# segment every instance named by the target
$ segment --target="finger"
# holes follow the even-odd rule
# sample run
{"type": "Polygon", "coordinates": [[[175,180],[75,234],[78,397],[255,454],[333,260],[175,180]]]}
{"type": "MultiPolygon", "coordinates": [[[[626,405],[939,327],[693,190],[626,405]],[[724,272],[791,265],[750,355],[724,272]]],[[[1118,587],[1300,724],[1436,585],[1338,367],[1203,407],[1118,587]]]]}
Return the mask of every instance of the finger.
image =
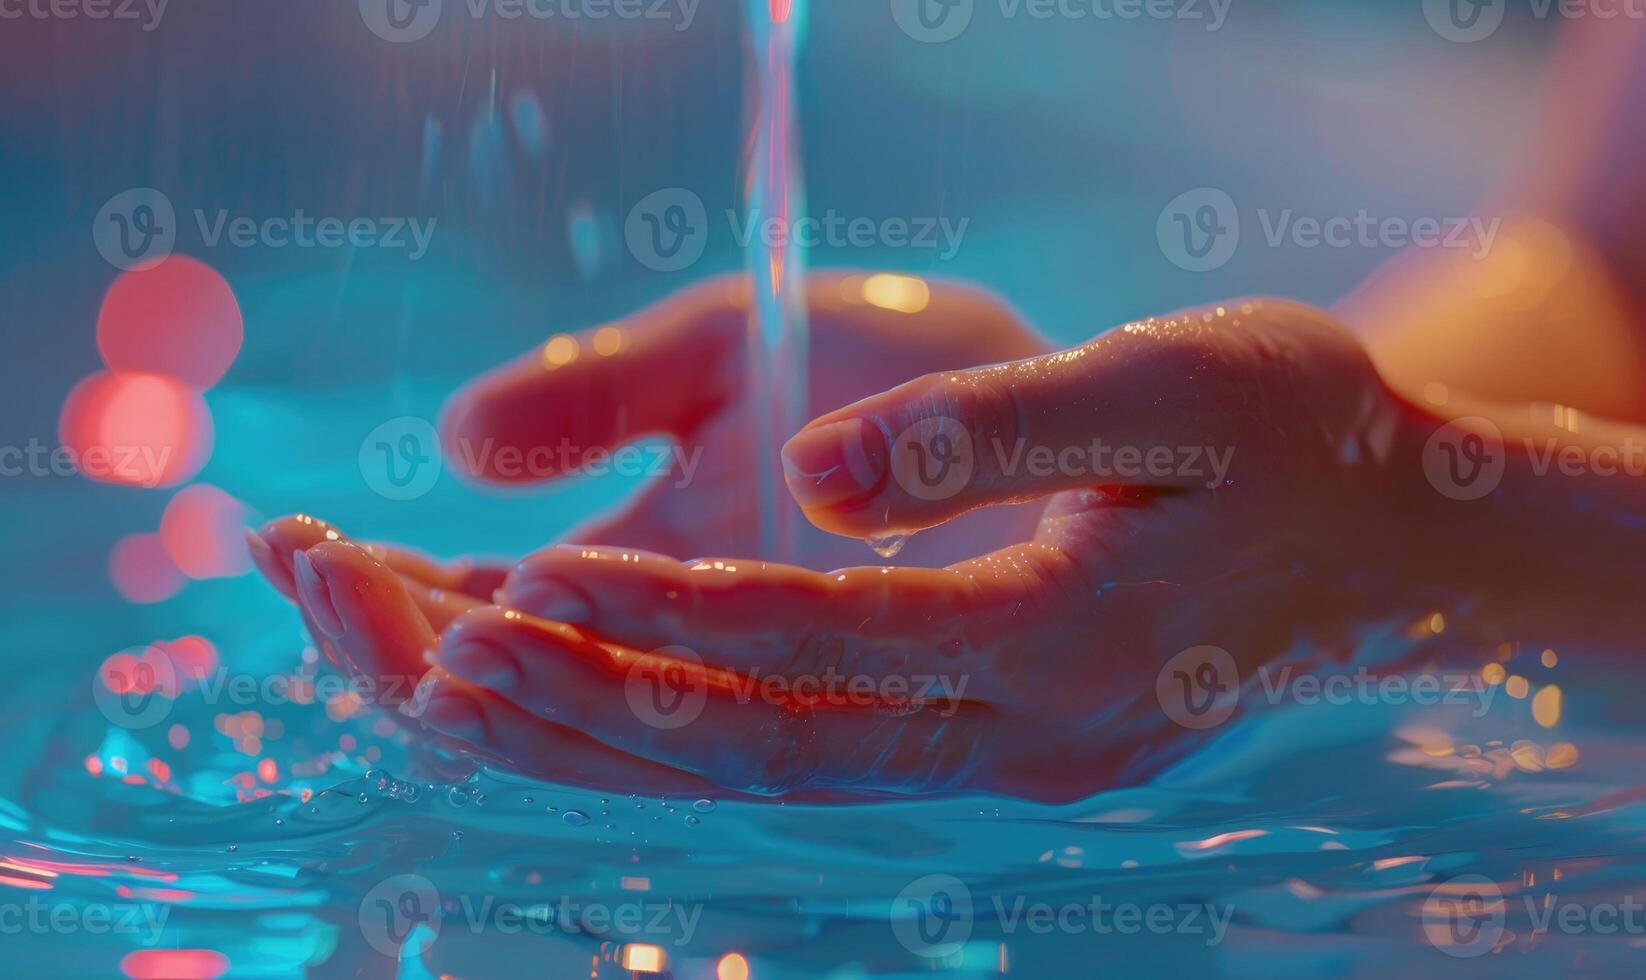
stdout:
{"type": "Polygon", "coordinates": [[[1301,363],[1304,346],[1336,330],[1318,313],[1286,304],[1252,302],[1129,325],[1069,351],[974,370],[928,375],[819,418],[790,440],[782,452],[790,491],[817,527],[844,535],[860,536],[925,529],[982,506],[1028,500],[1059,491],[1096,486],[1138,486],[1206,489],[1258,462],[1233,452],[1238,441],[1244,454],[1266,435],[1251,421],[1275,392],[1298,387],[1294,376],[1280,386],[1269,384],[1301,363]]]}
{"type": "Polygon", "coordinates": [[[293,555],[293,572],[299,603],[312,623],[334,645],[344,663],[370,684],[374,701],[392,708],[409,698],[428,666],[424,653],[434,648],[437,636],[400,577],[354,544],[339,540],[326,541],[293,555]]]}
{"type": "Polygon", "coordinates": [[[410,549],[378,542],[361,544],[373,556],[404,577],[436,590],[465,595],[489,603],[497,589],[501,587],[510,569],[509,563],[467,559],[443,563],[410,549]]]}
{"type": "MultiPolygon", "coordinates": [[[[254,563],[261,573],[280,591],[295,602],[299,599],[294,576],[293,555],[325,542],[346,542],[350,540],[343,532],[323,520],[300,514],[278,519],[269,523],[258,533],[247,532],[247,540],[254,563]]],[[[403,576],[407,591],[437,634],[452,618],[476,604],[478,600],[464,592],[432,587],[414,578],[403,576]]],[[[416,570],[423,575],[443,575],[448,579],[472,586],[489,576],[502,574],[504,570],[474,571],[466,576],[441,569],[425,558],[416,570]]],[[[399,552],[396,557],[404,559],[415,558],[410,552],[399,552]]],[[[367,548],[369,553],[381,557],[383,551],[367,548]]],[[[324,633],[311,630],[317,637],[324,637],[324,633]]]]}
{"type": "Polygon", "coordinates": [[[447,456],[471,475],[508,484],[555,477],[581,465],[582,454],[594,448],[610,449],[641,436],[661,433],[688,434],[735,391],[741,340],[746,328],[746,304],[732,279],[721,279],[687,290],[614,324],[570,336],[562,335],[470,383],[448,405],[441,424],[447,456]]]}
{"type": "MultiPolygon", "coordinates": [[[[685,291],[621,321],[575,335],[557,337],[465,387],[448,406],[441,425],[447,454],[462,469],[487,480],[516,483],[552,478],[577,468],[588,449],[610,449],[649,433],[689,437],[739,392],[746,364],[744,343],[751,297],[748,277],[722,277],[685,291]]],[[[960,283],[932,283],[903,276],[819,273],[805,281],[806,307],[817,333],[848,332],[872,339],[896,360],[909,355],[964,363],[968,353],[982,346],[1024,357],[1045,347],[997,297],[960,283]]]]}
{"type": "Polygon", "coordinates": [[[724,673],[682,658],[640,652],[593,640],[574,628],[493,607],[474,611],[455,622],[442,639],[437,663],[460,678],[484,678],[487,687],[537,716],[586,733],[608,746],[705,777],[719,786],[762,795],[779,795],[805,789],[855,788],[897,792],[933,792],[960,784],[981,764],[993,719],[984,712],[937,711],[875,701],[849,707],[797,708],[794,702],[768,697],[766,687],[742,688],[724,673]]]}
{"type": "Polygon", "coordinates": [[[595,788],[622,788],[624,792],[668,794],[705,793],[713,786],[698,776],[622,753],[580,732],[538,718],[500,696],[436,668],[425,677],[414,701],[401,706],[402,719],[444,738],[448,750],[486,757],[543,779],[595,788]]]}
{"type": "MultiPolygon", "coordinates": [[[[323,542],[295,556],[293,574],[301,604],[312,622],[336,645],[344,662],[366,680],[374,704],[399,709],[396,720],[461,740],[466,746],[446,745],[532,769],[545,776],[593,785],[603,780],[606,786],[619,777],[682,792],[697,789],[701,782],[640,760],[629,759],[590,738],[533,719],[501,698],[455,680],[437,688],[428,682],[426,654],[438,641],[410,595],[414,586],[354,544],[340,540],[323,542]],[[443,695],[430,701],[431,687],[443,695]]],[[[476,608],[472,600],[463,608],[476,608]]]]}
{"type": "Polygon", "coordinates": [[[547,619],[584,626],[592,632],[645,650],[677,643],[712,652],[714,665],[742,672],[815,676],[830,672],[847,677],[977,677],[981,692],[995,673],[997,650],[1020,629],[1024,613],[1069,590],[1077,571],[1063,550],[1039,545],[1026,545],[945,569],[862,567],[823,573],[782,565],[731,559],[682,562],[663,556],[621,549],[567,545],[542,550],[521,563],[500,594],[505,605],[547,619]]]}

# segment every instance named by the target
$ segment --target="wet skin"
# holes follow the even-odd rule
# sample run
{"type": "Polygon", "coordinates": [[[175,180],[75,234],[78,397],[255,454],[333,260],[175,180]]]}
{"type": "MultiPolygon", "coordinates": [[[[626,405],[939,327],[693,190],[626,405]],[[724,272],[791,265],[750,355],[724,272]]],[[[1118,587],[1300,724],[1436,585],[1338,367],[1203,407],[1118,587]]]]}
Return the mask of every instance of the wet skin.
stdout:
{"type": "Polygon", "coordinates": [[[1160,666],[1180,650],[1210,644],[1230,651],[1242,674],[1285,654],[1344,655],[1358,629],[1467,605],[1522,612],[1533,595],[1541,615],[1518,626],[1562,628],[1619,598],[1609,576],[1634,560],[1614,528],[1557,505],[1572,488],[1532,479],[1514,454],[1495,502],[1460,508],[1425,479],[1422,447],[1445,420],[1394,395],[1354,337],[1321,312],[1287,301],[1245,300],[1127,325],[1067,351],[1051,352],[998,301],[974,289],[936,284],[927,309],[908,315],[848,301],[853,281],[812,280],[814,402],[824,412],[784,447],[789,490],[811,524],[795,566],[735,557],[753,547],[753,437],[738,392],[744,305],[734,282],[702,285],[622,322],[623,348],[549,369],[538,349],[461,391],[443,422],[449,449],[461,444],[614,446],[659,432],[705,451],[698,476],[684,489],[664,480],[627,510],[508,566],[436,563],[396,548],[362,544],[308,516],[276,520],[253,538],[257,566],[296,603],[330,660],[375,682],[406,724],[443,746],[554,779],[633,792],[722,792],[819,797],[973,791],[1061,801],[1140,779],[1206,734],[1176,726],[1153,695],[1160,666]],[[911,479],[901,434],[936,416],[954,420],[974,448],[969,479],[942,495],[911,479]],[[661,677],[693,705],[689,724],[661,723],[635,695],[661,677]],[[1166,449],[1177,468],[1091,467],[1093,440],[1111,448],[1166,449]],[[912,530],[911,564],[871,564],[862,538],[912,530]],[[794,693],[805,678],[854,679],[856,687],[794,693]],[[1553,556],[1577,541],[1581,560],[1525,561],[1525,551],[1553,556]],[[1069,465],[1027,465],[1037,446],[1069,465]]]}

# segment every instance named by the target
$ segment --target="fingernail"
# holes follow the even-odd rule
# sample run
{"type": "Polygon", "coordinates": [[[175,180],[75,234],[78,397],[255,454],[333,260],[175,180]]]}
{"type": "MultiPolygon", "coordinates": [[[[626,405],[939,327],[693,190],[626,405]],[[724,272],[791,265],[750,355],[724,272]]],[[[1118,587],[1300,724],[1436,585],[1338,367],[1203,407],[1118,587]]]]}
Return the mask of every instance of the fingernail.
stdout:
{"type": "Polygon", "coordinates": [[[507,605],[541,618],[574,625],[587,625],[594,619],[593,605],[575,589],[555,579],[535,579],[506,587],[507,605]]]}
{"type": "Polygon", "coordinates": [[[345,632],[344,624],[333,602],[329,586],[304,551],[293,551],[293,566],[297,589],[304,606],[319,629],[334,639],[341,638],[345,632]]]}
{"type": "Polygon", "coordinates": [[[801,431],[787,443],[782,452],[785,478],[792,495],[803,507],[820,508],[867,496],[878,489],[886,473],[886,450],[884,438],[876,427],[860,419],[851,419],[801,431]]]}
{"type": "Polygon", "coordinates": [[[254,565],[263,576],[280,591],[290,598],[296,598],[296,588],[291,572],[280,563],[266,539],[253,529],[244,529],[246,545],[254,565]]]}
{"type": "Polygon", "coordinates": [[[513,660],[505,654],[483,642],[470,642],[461,644],[440,656],[440,665],[448,671],[473,683],[500,693],[507,693],[519,685],[520,675],[513,660]]]}
{"type": "Polygon", "coordinates": [[[486,736],[486,728],[481,708],[469,696],[456,692],[436,693],[425,707],[420,719],[423,724],[453,737],[467,741],[478,742],[486,736]]]}

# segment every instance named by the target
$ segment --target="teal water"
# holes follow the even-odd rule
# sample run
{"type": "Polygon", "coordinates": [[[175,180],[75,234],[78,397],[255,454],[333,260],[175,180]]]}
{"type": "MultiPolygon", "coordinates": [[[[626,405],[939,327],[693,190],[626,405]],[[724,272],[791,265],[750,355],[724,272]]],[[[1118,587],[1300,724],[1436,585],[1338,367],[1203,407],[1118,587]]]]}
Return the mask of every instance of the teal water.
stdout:
{"type": "MultiPolygon", "coordinates": [[[[626,977],[657,948],[676,977],[710,977],[740,954],[754,977],[995,976],[1309,977],[1635,975],[1646,937],[1624,928],[1646,846],[1639,686],[1582,649],[1562,649],[1555,669],[1522,651],[1512,669],[1566,692],[1558,727],[1538,726],[1527,701],[1499,695],[1482,718],[1461,707],[1296,706],[1252,713],[1142,784],[1057,808],[977,797],[828,807],[631,797],[624,791],[535,784],[422,756],[373,715],[261,695],[249,706],[190,689],[145,728],[117,725],[93,697],[97,665],[112,652],[187,633],[209,637],[233,677],[321,679],[293,610],[252,576],[196,583],[154,607],[122,603],[105,579],[110,542],[156,523],[168,495],[61,480],[5,482],[6,681],[0,702],[0,933],[8,968],[61,976],[626,977]],[[1460,927],[1504,913],[1488,950],[1452,957],[1424,926],[1434,888],[1468,874],[1495,882],[1503,902],[1464,903],[1460,927]],[[1576,745],[1577,765],[1537,769],[1521,742],[1576,745]],[[1538,928],[1541,914],[1572,908],[1580,928],[1538,928]],[[1122,928],[1120,907],[1165,924],[1122,928]],[[120,927],[76,918],[95,906],[120,927]]],[[[361,46],[353,16],[295,4],[228,25],[228,6],[188,9],[149,45],[49,38],[5,60],[7,72],[49,56],[7,109],[3,193],[17,231],[0,243],[7,335],[24,353],[0,364],[5,442],[51,436],[64,392],[98,363],[91,331],[111,276],[84,232],[107,195],[141,182],[166,185],[185,207],[445,215],[435,253],[413,271],[380,256],[213,252],[246,313],[247,347],[224,383],[209,393],[218,448],[200,477],[247,503],[252,520],[300,510],[438,554],[515,554],[554,538],[633,486],[584,480],[526,493],[483,493],[448,476],[416,503],[387,503],[363,484],[356,459],[363,434],[398,414],[432,417],[460,380],[557,332],[606,321],[701,276],[746,267],[722,234],[690,274],[662,277],[620,260],[622,212],[644,193],[673,184],[695,187],[713,213],[740,203],[746,39],[739,10],[702,8],[689,57],[652,35],[629,46],[592,26],[571,44],[530,46],[502,28],[408,50],[361,46]],[[255,41],[281,55],[247,62],[255,41]]],[[[1386,256],[1255,248],[1207,276],[1172,268],[1154,248],[1159,206],[1186,188],[1216,182],[1244,202],[1317,211],[1347,198],[1394,213],[1461,213],[1514,153],[1541,50],[1530,42],[1457,50],[1437,43],[1406,10],[1349,4],[1255,10],[1216,39],[1189,31],[1046,30],[1029,20],[928,48],[887,33],[882,5],[812,7],[799,98],[810,204],[873,216],[945,215],[969,220],[967,244],[952,260],[888,250],[834,250],[811,262],[969,279],[1000,290],[1053,339],[1071,343],[1129,317],[1264,289],[1328,303],[1386,256]]]]}

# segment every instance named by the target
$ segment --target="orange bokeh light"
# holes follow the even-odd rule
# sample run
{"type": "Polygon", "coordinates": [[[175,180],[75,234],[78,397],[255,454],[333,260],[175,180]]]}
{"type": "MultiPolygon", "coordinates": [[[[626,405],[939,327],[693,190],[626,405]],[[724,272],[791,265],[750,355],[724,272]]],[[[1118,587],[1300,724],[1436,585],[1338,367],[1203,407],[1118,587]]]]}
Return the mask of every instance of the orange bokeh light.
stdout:
{"type": "Polygon", "coordinates": [[[75,464],[82,475],[102,482],[150,487],[175,485],[196,474],[209,455],[213,437],[210,414],[200,394],[174,380],[152,374],[118,374],[103,372],[82,380],[70,392],[59,419],[59,439],[74,455],[75,464]]]}
{"type": "Polygon", "coordinates": [[[116,589],[127,601],[144,604],[161,602],[176,594],[186,581],[168,556],[158,534],[133,534],[120,539],[112,548],[108,561],[108,573],[116,589]]]}
{"type": "Polygon", "coordinates": [[[162,261],[122,273],[107,291],[98,317],[96,342],[106,364],[114,371],[160,374],[176,378],[201,391],[218,382],[241,349],[244,331],[242,314],[228,281],[208,265],[187,256],[174,255],[162,261]]]}
{"type": "Polygon", "coordinates": [[[238,500],[216,487],[206,484],[196,484],[181,490],[168,504],[160,521],[160,536],[168,554],[179,569],[190,578],[201,579],[237,576],[250,570],[250,558],[244,535],[245,510],[238,500]]]}
{"type": "Polygon", "coordinates": [[[122,958],[119,966],[125,975],[133,980],[214,980],[227,972],[230,966],[228,958],[216,950],[196,949],[150,949],[134,951],[122,958]]]}

